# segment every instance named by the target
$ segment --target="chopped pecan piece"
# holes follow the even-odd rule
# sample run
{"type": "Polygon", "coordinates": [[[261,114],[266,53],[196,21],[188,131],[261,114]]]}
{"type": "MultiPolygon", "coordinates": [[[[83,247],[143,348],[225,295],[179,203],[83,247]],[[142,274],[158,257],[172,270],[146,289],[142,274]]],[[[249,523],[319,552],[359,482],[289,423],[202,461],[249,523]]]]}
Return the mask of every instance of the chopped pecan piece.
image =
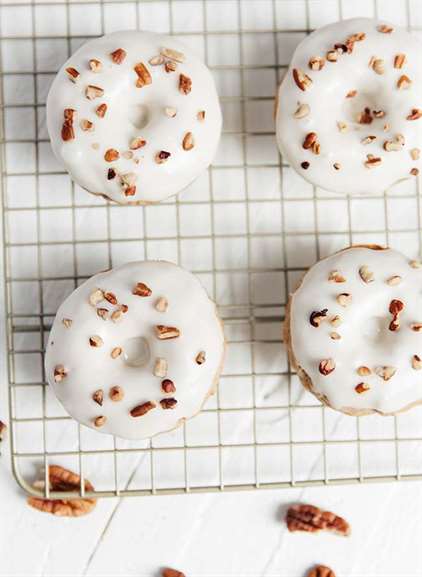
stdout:
{"type": "Polygon", "coordinates": [[[89,337],[89,343],[91,347],[97,348],[102,346],[103,344],[103,340],[100,336],[96,335],[92,335],[94,336],[89,337]]]}
{"type": "Polygon", "coordinates": [[[421,370],[422,368],[422,359],[416,354],[412,356],[412,368],[416,370],[421,370]]]}
{"type": "Polygon", "coordinates": [[[114,63],[119,64],[121,64],[126,57],[127,54],[125,50],[121,48],[118,48],[110,54],[111,57],[114,63]]]}
{"type": "Polygon", "coordinates": [[[343,307],[347,307],[352,301],[352,297],[351,294],[347,293],[340,293],[336,298],[337,303],[341,306],[343,307]]]}
{"type": "Polygon", "coordinates": [[[136,83],[136,87],[141,88],[152,83],[152,78],[148,70],[145,65],[141,61],[140,63],[136,64],[134,68],[135,71],[138,77],[136,83]]]}
{"type": "Polygon", "coordinates": [[[373,117],[370,108],[366,107],[365,107],[363,111],[364,112],[359,113],[358,117],[357,118],[357,122],[360,124],[371,124],[373,121],[373,117]]]}
{"type": "Polygon", "coordinates": [[[119,152],[115,149],[107,149],[104,155],[104,159],[108,162],[112,162],[118,159],[120,156],[119,152]]]}
{"type": "Polygon", "coordinates": [[[61,364],[54,366],[54,371],[53,373],[54,377],[54,381],[57,383],[63,381],[67,376],[68,372],[62,364],[61,364]]]}
{"type": "Polygon", "coordinates": [[[402,53],[400,53],[396,55],[394,59],[394,68],[399,69],[401,69],[404,65],[406,61],[406,55],[402,53]]]}
{"type": "Polygon", "coordinates": [[[418,160],[420,157],[420,149],[418,148],[414,148],[410,150],[410,154],[412,159],[414,160],[418,160]]]}
{"type": "Polygon", "coordinates": [[[389,311],[393,318],[389,326],[389,331],[398,331],[400,327],[399,317],[401,312],[404,308],[404,303],[397,299],[393,299],[390,303],[389,307],[389,311]]]}
{"type": "Polygon", "coordinates": [[[329,282],[342,283],[346,282],[346,278],[338,271],[336,270],[329,272],[328,280],[329,282]]]}
{"type": "MultiPolygon", "coordinates": [[[[30,496],[27,500],[28,505],[43,512],[50,513],[59,516],[78,517],[89,513],[96,507],[96,499],[90,498],[80,498],[69,500],[60,500],[44,499],[30,496]]],[[[60,466],[54,465],[50,465],[48,470],[50,487],[52,491],[63,492],[79,492],[81,488],[81,480],[80,476],[60,466]]],[[[85,479],[84,486],[86,492],[93,492],[94,488],[90,482],[85,479]]]]}
{"type": "Polygon", "coordinates": [[[136,150],[143,147],[147,144],[146,140],[143,139],[139,137],[135,137],[130,143],[129,148],[132,150],[136,150]]]}
{"type": "Polygon", "coordinates": [[[411,113],[405,118],[408,120],[417,120],[421,118],[422,116],[422,110],[417,108],[413,108],[411,111],[411,113]]]}
{"type": "Polygon", "coordinates": [[[172,380],[168,379],[164,379],[161,384],[161,387],[164,393],[168,393],[166,394],[172,393],[176,391],[176,388],[172,380]]]}
{"type": "Polygon", "coordinates": [[[71,319],[67,318],[63,318],[62,320],[62,324],[67,328],[70,328],[71,326],[73,321],[71,319]]]}
{"type": "Polygon", "coordinates": [[[286,522],[288,530],[292,532],[297,531],[304,531],[313,533],[324,530],[333,532],[342,536],[348,536],[350,533],[350,526],[344,519],[331,512],[323,511],[315,506],[304,504],[299,504],[289,507],[286,517],[286,522]]]}
{"type": "Polygon", "coordinates": [[[205,351],[200,351],[196,356],[195,360],[198,365],[201,365],[205,363],[206,359],[206,355],[205,351]]]}
{"type": "Polygon", "coordinates": [[[92,122],[87,119],[82,119],[80,122],[80,126],[83,131],[92,131],[94,130],[94,126],[93,122],[92,122]]]}
{"type": "Polygon", "coordinates": [[[100,428],[104,426],[107,420],[107,417],[105,416],[99,416],[94,419],[94,423],[95,427],[100,428]]]}
{"type": "Polygon", "coordinates": [[[307,170],[309,168],[310,164],[308,161],[305,161],[301,163],[301,167],[305,170],[307,170]]]}
{"type": "Polygon", "coordinates": [[[95,113],[96,111],[97,116],[103,119],[107,111],[107,104],[103,103],[97,107],[95,113]]]}
{"type": "Polygon", "coordinates": [[[179,92],[185,95],[187,95],[191,92],[192,86],[192,82],[191,78],[183,74],[180,74],[179,79],[179,92]]]}
{"type": "Polygon", "coordinates": [[[103,405],[104,395],[103,390],[101,389],[97,389],[93,394],[92,398],[97,404],[101,406],[103,405]]]}
{"type": "Polygon", "coordinates": [[[116,171],[114,169],[110,168],[107,173],[107,179],[110,180],[114,179],[116,176],[116,171]]]}
{"type": "Polygon", "coordinates": [[[356,96],[357,94],[357,90],[353,90],[349,91],[346,95],[346,98],[352,98],[356,96]]]}
{"type": "Polygon", "coordinates": [[[99,60],[95,59],[91,59],[89,62],[89,66],[92,72],[98,73],[99,72],[102,70],[102,64],[99,60]]]}
{"type": "Polygon", "coordinates": [[[180,336],[180,331],[178,328],[174,327],[166,326],[162,325],[158,325],[155,327],[156,331],[156,335],[158,339],[162,340],[166,340],[170,339],[177,338],[180,336]]]}
{"type": "Polygon", "coordinates": [[[99,307],[97,310],[97,315],[104,320],[107,320],[108,314],[109,313],[108,309],[99,307]]]}
{"type": "Polygon", "coordinates": [[[170,118],[174,118],[177,114],[177,109],[173,107],[165,107],[165,114],[170,118]]]}
{"type": "Polygon", "coordinates": [[[335,315],[329,321],[332,326],[337,327],[341,325],[342,321],[340,316],[339,315],[335,315]]]}
{"type": "Polygon", "coordinates": [[[332,62],[337,62],[338,58],[338,52],[335,50],[331,50],[326,53],[326,57],[327,61],[332,62]]]}
{"type": "Polygon", "coordinates": [[[295,119],[301,119],[309,115],[310,111],[310,108],[308,104],[304,103],[298,103],[298,106],[296,110],[293,115],[295,119]]]}
{"type": "Polygon", "coordinates": [[[100,97],[104,95],[104,90],[100,87],[99,87],[92,85],[88,85],[85,91],[85,95],[89,100],[93,100],[100,97]]]}
{"type": "Polygon", "coordinates": [[[418,260],[413,260],[409,262],[409,265],[413,268],[418,269],[422,268],[422,262],[418,260]]]}
{"type": "Polygon", "coordinates": [[[325,63],[325,59],[321,57],[317,56],[318,57],[312,57],[309,61],[309,67],[310,69],[315,71],[319,71],[324,67],[325,63]]]}
{"type": "Polygon", "coordinates": [[[171,155],[171,153],[163,150],[160,151],[155,154],[155,159],[156,163],[161,164],[167,161],[168,159],[171,155]]]}
{"type": "Polygon", "coordinates": [[[382,163],[382,158],[380,157],[376,157],[370,154],[367,155],[367,159],[364,163],[367,168],[372,168],[378,166],[382,163]]]}
{"type": "Polygon", "coordinates": [[[397,83],[397,87],[399,90],[408,89],[412,83],[411,79],[406,75],[401,75],[398,80],[397,83]]]}
{"type": "Polygon", "coordinates": [[[67,69],[66,67],[66,74],[67,72],[69,78],[72,82],[76,82],[80,74],[76,69],[72,67],[68,67],[67,69]]]}
{"type": "Polygon", "coordinates": [[[167,361],[163,358],[157,358],[155,361],[154,366],[153,373],[155,376],[163,378],[167,376],[167,370],[168,366],[167,361]]]}
{"type": "Polygon", "coordinates": [[[122,353],[122,351],[123,351],[121,347],[114,347],[111,352],[111,357],[114,359],[118,358],[122,353]]]}
{"type": "Polygon", "coordinates": [[[121,387],[116,385],[111,388],[109,394],[110,399],[114,402],[118,402],[124,399],[124,391],[121,387]]]}
{"type": "Polygon", "coordinates": [[[90,294],[89,299],[89,303],[93,306],[95,306],[104,299],[104,294],[102,290],[100,289],[94,289],[90,294]]]}
{"type": "Polygon", "coordinates": [[[148,61],[152,66],[156,66],[164,64],[164,58],[161,54],[153,57],[148,61]]]}
{"type": "Polygon", "coordinates": [[[393,27],[389,25],[385,24],[384,24],[377,26],[377,30],[381,33],[383,33],[388,34],[393,32],[393,27]]]}
{"type": "Polygon", "coordinates": [[[130,415],[133,417],[138,417],[143,416],[153,409],[156,408],[156,404],[153,402],[149,401],[135,407],[130,411],[130,415]]]}
{"type": "Polygon", "coordinates": [[[175,408],[177,404],[177,400],[174,398],[165,398],[161,400],[160,399],[160,404],[163,409],[173,409],[175,408]]]}
{"type": "Polygon", "coordinates": [[[359,368],[358,366],[357,373],[361,376],[368,376],[372,374],[372,372],[370,368],[366,366],[360,366],[359,368]]]}
{"type": "Polygon", "coordinates": [[[140,282],[138,282],[132,291],[132,294],[142,297],[148,297],[152,294],[152,290],[144,283],[140,282]]]}
{"type": "Polygon", "coordinates": [[[67,141],[75,139],[75,135],[73,127],[73,123],[75,112],[75,110],[71,109],[64,109],[64,121],[62,127],[61,134],[63,141],[67,141]]]}
{"type": "Polygon", "coordinates": [[[383,59],[377,58],[371,58],[371,60],[369,64],[376,73],[380,75],[384,74],[385,70],[385,64],[383,59]]]}
{"type": "Polygon", "coordinates": [[[185,577],[185,575],[181,572],[177,570],[170,568],[164,568],[162,571],[162,577],[185,577]]]}
{"type": "Polygon", "coordinates": [[[310,316],[310,324],[314,327],[318,328],[323,320],[327,317],[328,309],[324,309],[320,311],[313,311],[310,316]]]}
{"type": "Polygon", "coordinates": [[[197,114],[197,119],[199,122],[203,122],[205,120],[206,112],[205,110],[199,110],[197,114]]]}
{"type": "Polygon", "coordinates": [[[422,330],[422,323],[418,323],[419,322],[415,323],[411,323],[410,328],[415,332],[421,332],[422,330]]]}
{"type": "Polygon", "coordinates": [[[376,367],[374,372],[385,381],[389,380],[394,376],[396,372],[396,368],[389,366],[379,366],[381,367],[376,367]]]}
{"type": "Polygon", "coordinates": [[[336,577],[335,573],[328,567],[326,566],[321,565],[317,565],[309,571],[306,577],[336,577]]]}
{"type": "Polygon", "coordinates": [[[164,297],[159,297],[156,302],[155,305],[155,309],[159,312],[166,312],[168,307],[168,302],[166,298],[164,297]]]}
{"type": "Polygon", "coordinates": [[[311,132],[307,134],[306,134],[305,138],[303,142],[302,147],[305,149],[311,149],[313,146],[317,141],[317,135],[315,132],[311,132]]]}
{"type": "Polygon", "coordinates": [[[370,283],[374,281],[374,274],[369,268],[367,265],[362,265],[359,270],[359,274],[362,280],[366,283],[370,283]]]}
{"type": "Polygon", "coordinates": [[[293,74],[293,78],[296,84],[300,90],[305,91],[312,85],[312,81],[311,79],[303,70],[294,68],[292,74],[293,74]]]}
{"type": "Polygon", "coordinates": [[[419,174],[419,169],[417,168],[413,168],[410,170],[410,174],[413,176],[418,176],[419,174]]]}
{"type": "Polygon", "coordinates": [[[387,284],[391,286],[396,286],[400,284],[402,280],[402,279],[399,275],[395,275],[387,279],[387,284]]]}
{"type": "Polygon", "coordinates": [[[164,67],[166,72],[168,72],[168,73],[176,71],[177,67],[177,62],[170,60],[166,60],[165,63],[164,67]]]}
{"type": "Polygon", "coordinates": [[[191,132],[187,132],[184,136],[182,143],[183,148],[185,151],[189,151],[193,149],[194,147],[194,140],[193,136],[191,132]]]}
{"type": "Polygon", "coordinates": [[[331,359],[325,359],[319,362],[319,371],[322,375],[326,376],[333,372],[335,369],[335,365],[336,367],[334,360],[330,358],[331,359]]]}
{"type": "Polygon", "coordinates": [[[0,420],[0,442],[2,442],[5,436],[6,430],[7,432],[7,427],[5,423],[4,422],[0,420]]]}
{"type": "Polygon", "coordinates": [[[362,382],[357,385],[356,384],[355,391],[359,394],[361,394],[370,390],[370,385],[366,383],[362,382]]]}
{"type": "Polygon", "coordinates": [[[160,52],[163,57],[173,60],[177,62],[182,63],[185,61],[185,55],[181,52],[177,50],[169,48],[161,48],[160,52]]]}

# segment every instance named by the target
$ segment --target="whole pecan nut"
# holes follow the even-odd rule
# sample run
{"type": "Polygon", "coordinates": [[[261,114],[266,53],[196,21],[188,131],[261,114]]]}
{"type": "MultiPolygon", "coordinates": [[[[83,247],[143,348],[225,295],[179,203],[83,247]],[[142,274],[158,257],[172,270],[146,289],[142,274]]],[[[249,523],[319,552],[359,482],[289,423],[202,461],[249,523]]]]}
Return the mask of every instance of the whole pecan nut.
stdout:
{"type": "Polygon", "coordinates": [[[289,507],[286,517],[286,522],[288,530],[292,532],[297,531],[302,531],[315,533],[323,530],[330,531],[342,536],[348,536],[350,533],[350,527],[347,521],[331,512],[327,511],[323,511],[317,507],[306,504],[299,504],[289,507]]]}

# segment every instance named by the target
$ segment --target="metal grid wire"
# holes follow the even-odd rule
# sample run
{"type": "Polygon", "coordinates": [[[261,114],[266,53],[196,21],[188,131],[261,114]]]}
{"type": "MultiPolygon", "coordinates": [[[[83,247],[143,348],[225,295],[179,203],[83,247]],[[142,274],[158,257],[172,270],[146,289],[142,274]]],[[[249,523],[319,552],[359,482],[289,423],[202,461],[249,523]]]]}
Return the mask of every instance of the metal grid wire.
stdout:
{"type": "Polygon", "coordinates": [[[1,36],[1,76],[2,184],[12,465],[17,481],[30,493],[35,467],[59,462],[93,481],[98,496],[157,494],[422,478],[422,420],[419,408],[399,417],[346,417],[323,407],[303,389],[289,367],[280,337],[286,297],[308,266],[325,255],[354,242],[373,242],[395,246],[412,257],[421,255],[419,183],[415,180],[401,185],[382,197],[349,198],[330,194],[307,185],[280,159],[275,145],[272,115],[276,87],[285,73],[293,48],[312,28],[343,17],[367,15],[389,18],[418,32],[422,14],[416,0],[343,1],[339,0],[170,0],[71,2],[3,2],[0,8],[1,36]],[[136,258],[167,258],[195,271],[216,300],[225,323],[229,352],[219,391],[200,415],[176,431],[145,442],[129,442],[104,436],[76,424],[61,408],[44,382],[43,351],[54,314],[61,301],[80,283],[96,272],[136,258]],[[145,208],[113,206],[80,190],[54,161],[45,127],[45,96],[57,68],[85,39],[116,29],[129,27],[173,33],[202,53],[218,84],[225,120],[220,152],[209,171],[176,200],[145,208]]]}

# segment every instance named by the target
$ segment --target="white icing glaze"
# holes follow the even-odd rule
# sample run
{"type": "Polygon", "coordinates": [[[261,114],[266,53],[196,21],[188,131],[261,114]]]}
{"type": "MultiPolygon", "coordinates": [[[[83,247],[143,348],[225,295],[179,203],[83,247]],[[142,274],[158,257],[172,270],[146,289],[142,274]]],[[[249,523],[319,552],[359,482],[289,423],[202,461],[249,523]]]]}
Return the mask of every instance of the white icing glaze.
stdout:
{"type": "Polygon", "coordinates": [[[374,410],[386,413],[396,412],[422,400],[422,370],[416,370],[412,365],[413,354],[422,358],[422,332],[412,330],[411,325],[422,321],[422,268],[413,268],[406,257],[392,249],[378,250],[362,247],[352,247],[318,262],[306,274],[300,286],[292,296],[290,318],[291,349],[298,365],[306,372],[312,382],[312,388],[317,394],[325,396],[332,407],[339,410],[352,408],[359,411],[374,410]],[[395,331],[388,329],[393,317],[388,311],[392,299],[401,300],[405,307],[399,316],[400,329],[395,331]],[[328,308],[327,316],[317,328],[310,324],[310,313],[328,308]],[[329,375],[322,375],[319,370],[319,362],[329,359],[334,360],[335,368],[329,375]],[[389,380],[385,380],[373,371],[378,367],[392,367],[397,371],[389,380]],[[336,297],[341,293],[351,294],[351,302],[346,308],[337,303],[336,297]],[[359,271],[364,266],[368,266],[367,272],[373,273],[373,282],[363,282],[359,271]],[[329,274],[337,270],[346,280],[340,283],[329,281],[329,274]],[[370,368],[373,373],[368,376],[360,376],[356,370],[361,366],[370,368]],[[370,389],[360,394],[354,389],[361,382],[369,384],[370,389]],[[343,321],[336,328],[329,322],[337,314],[343,321]],[[334,331],[342,337],[334,341],[329,335],[334,331]],[[393,277],[402,278],[386,282],[393,277]]]}
{"type": "Polygon", "coordinates": [[[221,112],[214,82],[209,70],[191,51],[170,36],[134,31],[121,31],[91,40],[74,53],[58,72],[49,93],[47,103],[47,123],[53,151],[78,184],[92,193],[106,195],[109,199],[121,203],[141,203],[158,202],[179,192],[197,177],[212,161],[221,133],[221,112]],[[148,62],[159,54],[164,47],[182,52],[185,57],[184,62],[176,62],[176,71],[166,72],[164,65],[152,65],[148,62]],[[108,181],[107,175],[110,167],[120,174],[134,173],[136,177],[136,194],[125,197],[119,176],[108,181]],[[73,123],[74,139],[64,141],[61,135],[65,110],[70,108],[76,110],[73,123]],[[137,75],[134,68],[140,62],[144,63],[151,77],[152,82],[140,88],[136,87],[137,75]],[[146,141],[146,145],[134,151],[134,158],[125,158],[121,154],[128,151],[132,140],[138,137],[146,141]],[[103,96],[91,100],[86,97],[85,91],[89,84],[104,89],[103,96]],[[191,92],[183,94],[179,89],[180,73],[192,80],[191,92]],[[121,64],[114,63],[110,54],[120,48],[128,53],[121,64]],[[103,156],[108,149],[119,150],[120,159],[108,163],[103,156]],[[184,137],[189,131],[193,135],[194,147],[186,151],[182,145],[184,137]],[[171,156],[162,165],[155,162],[155,155],[161,151],[170,152],[171,156]],[[80,126],[81,119],[87,119],[95,125],[93,131],[83,131],[80,126]],[[99,72],[91,71],[89,64],[90,59],[98,59],[103,66],[99,72]],[[104,118],[97,117],[96,109],[102,102],[108,106],[104,118]],[[71,81],[66,70],[70,67],[80,73],[75,82],[71,81]],[[196,118],[199,111],[206,111],[203,119],[196,118]],[[168,116],[175,111],[166,112],[166,108],[176,109],[176,116],[168,116]]]}
{"type": "Polygon", "coordinates": [[[293,167],[311,183],[324,189],[344,193],[378,193],[384,191],[400,180],[414,177],[409,171],[420,166],[420,161],[412,159],[410,150],[422,147],[422,120],[406,120],[412,109],[422,109],[422,88],[421,45],[417,38],[406,31],[395,27],[391,33],[380,33],[377,28],[384,23],[374,19],[359,18],[342,21],[320,28],[305,38],[297,48],[279,90],[276,130],[279,148],[293,167]],[[355,42],[352,53],[338,54],[337,62],[326,61],[321,70],[310,70],[309,59],[318,56],[325,58],[335,43],[344,43],[349,36],[365,32],[366,38],[355,42]],[[374,118],[371,124],[357,123],[357,116],[366,108],[386,112],[384,118],[374,118]],[[313,81],[304,92],[298,87],[293,77],[293,69],[301,69],[313,81]],[[303,148],[304,137],[311,132],[316,133],[320,147],[319,155],[303,148]],[[387,151],[382,147],[386,141],[393,141],[398,134],[403,135],[405,144],[397,151],[387,151]],[[384,74],[377,74],[369,64],[372,57],[384,60],[384,74]],[[299,103],[309,105],[310,113],[300,119],[293,117],[299,103]],[[379,166],[366,167],[367,153],[383,160],[379,166]],[[397,82],[403,74],[413,82],[407,89],[398,89],[397,82]],[[401,69],[393,67],[396,54],[406,54],[406,61],[401,69]],[[363,144],[362,140],[369,135],[377,137],[370,144],[363,144]],[[348,131],[339,131],[338,122],[347,123],[348,131]],[[346,94],[356,89],[357,95],[346,99],[346,94]],[[308,161],[309,166],[306,170],[300,165],[308,161]],[[336,162],[341,166],[337,171],[333,166],[336,162]],[[390,128],[384,130],[386,123],[390,128]]]}
{"type": "Polygon", "coordinates": [[[112,270],[95,275],[75,290],[59,308],[50,334],[45,360],[46,375],[57,396],[71,416],[81,423],[95,428],[94,420],[101,415],[106,417],[106,423],[96,430],[129,439],[148,438],[158,433],[171,430],[198,412],[206,399],[214,390],[222,365],[225,345],[221,322],[218,317],[215,306],[196,277],[178,266],[162,261],[132,262],[112,270]],[[121,315],[119,322],[112,322],[110,312],[119,308],[103,299],[94,306],[89,302],[90,296],[96,288],[114,293],[119,303],[129,306],[127,312],[121,315]],[[157,324],[175,327],[181,332],[178,338],[160,340],[155,333],[157,324]],[[135,407],[149,401],[156,403],[156,407],[143,416],[132,417],[130,411],[135,407]],[[167,377],[158,377],[153,374],[155,362],[159,357],[167,361],[167,377]],[[131,293],[138,282],[145,283],[152,291],[151,296],[141,297],[131,293]],[[108,397],[112,386],[120,386],[124,392],[124,399],[115,403],[108,397]],[[164,378],[171,379],[177,390],[169,394],[163,392],[161,385],[164,378]],[[162,398],[175,398],[178,404],[172,409],[163,409],[159,403],[162,398]],[[57,383],[54,376],[55,368],[61,365],[66,370],[66,376],[57,383]],[[91,398],[96,390],[103,390],[104,399],[102,407],[91,398]],[[161,297],[167,298],[168,306],[165,312],[158,311],[157,302],[161,297]],[[100,337],[104,343],[98,347],[90,346],[89,339],[94,336],[100,337]],[[97,308],[109,309],[108,319],[104,320],[98,316],[97,308]],[[199,365],[195,358],[201,351],[205,351],[205,362],[199,365]],[[112,358],[111,351],[118,347],[124,349],[118,358],[112,358]]]}

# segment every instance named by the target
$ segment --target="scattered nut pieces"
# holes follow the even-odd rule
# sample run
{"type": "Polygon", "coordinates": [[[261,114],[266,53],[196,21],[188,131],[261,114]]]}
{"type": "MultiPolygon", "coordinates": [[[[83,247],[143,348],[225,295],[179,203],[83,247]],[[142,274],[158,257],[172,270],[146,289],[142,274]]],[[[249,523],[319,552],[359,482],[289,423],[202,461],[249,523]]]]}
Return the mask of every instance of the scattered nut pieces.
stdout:
{"type": "Polygon", "coordinates": [[[102,415],[103,416],[99,416],[94,419],[94,423],[95,427],[100,428],[104,426],[107,420],[107,417],[102,415]]]}
{"type": "Polygon", "coordinates": [[[103,119],[107,111],[107,104],[103,103],[97,107],[95,113],[96,111],[97,116],[103,119]]]}
{"type": "Polygon", "coordinates": [[[73,126],[74,117],[76,111],[73,109],[64,109],[64,120],[61,132],[62,140],[65,141],[73,140],[75,137],[73,126]]]}
{"type": "Polygon", "coordinates": [[[336,577],[335,572],[334,574],[333,570],[326,566],[320,565],[318,565],[314,567],[308,572],[306,577],[336,577]]]}
{"type": "Polygon", "coordinates": [[[417,168],[413,168],[410,170],[410,174],[413,176],[418,176],[419,174],[419,169],[417,168]]]}
{"type": "Polygon", "coordinates": [[[164,297],[159,297],[156,302],[155,305],[155,309],[159,312],[166,312],[168,308],[168,302],[166,298],[164,297]]]}
{"type": "Polygon", "coordinates": [[[301,119],[309,115],[310,111],[310,108],[308,104],[304,103],[298,103],[298,106],[296,110],[293,115],[295,119],[301,119]]]}
{"type": "Polygon", "coordinates": [[[122,318],[123,314],[121,310],[114,310],[110,317],[112,321],[112,322],[116,323],[120,321],[122,318]]]}
{"type": "Polygon", "coordinates": [[[394,139],[394,140],[384,142],[383,146],[384,150],[389,151],[397,151],[401,150],[405,143],[405,140],[403,135],[399,134],[397,134],[394,139]]]}
{"type": "Polygon", "coordinates": [[[412,82],[410,78],[406,75],[401,75],[398,80],[397,83],[397,88],[400,90],[407,89],[411,86],[412,82]]]}
{"type": "Polygon", "coordinates": [[[161,387],[164,393],[168,394],[170,393],[174,393],[176,390],[176,388],[172,380],[168,379],[164,379],[161,384],[161,387]]]}
{"type": "Polygon", "coordinates": [[[94,336],[89,337],[89,343],[91,347],[97,348],[103,346],[103,340],[100,336],[96,335],[92,335],[94,336]]]}
{"type": "Polygon", "coordinates": [[[422,359],[416,354],[412,356],[412,368],[415,370],[421,370],[422,368],[422,359]]]}
{"type": "Polygon", "coordinates": [[[164,68],[165,66],[165,71],[168,73],[176,71],[177,67],[177,62],[175,62],[171,60],[166,60],[165,63],[164,68]]]}
{"type": "Polygon", "coordinates": [[[352,301],[352,297],[351,294],[347,293],[339,293],[341,294],[337,295],[336,300],[339,305],[343,307],[346,307],[350,305],[352,301]]]}
{"type": "Polygon", "coordinates": [[[133,417],[138,417],[143,416],[153,409],[156,408],[156,404],[153,402],[149,401],[135,407],[130,411],[130,415],[133,417]]]}
{"type": "Polygon", "coordinates": [[[123,351],[124,350],[120,347],[114,347],[111,352],[111,357],[114,359],[118,358],[122,353],[123,351]]]}
{"type": "Polygon", "coordinates": [[[164,64],[164,58],[162,55],[158,55],[153,57],[149,60],[149,64],[153,66],[156,66],[164,64]]]}
{"type": "Polygon", "coordinates": [[[376,157],[370,154],[367,155],[367,159],[364,163],[364,165],[368,168],[373,168],[379,166],[382,162],[382,158],[380,157],[376,157]]]}
{"type": "Polygon", "coordinates": [[[154,365],[153,374],[158,377],[162,377],[163,378],[167,376],[167,370],[168,366],[167,361],[163,358],[157,358],[154,365]]]}
{"type": "Polygon", "coordinates": [[[400,54],[395,55],[394,60],[394,68],[399,69],[401,69],[404,65],[406,62],[406,55],[402,53],[398,53],[400,54]]]}
{"type": "Polygon", "coordinates": [[[137,64],[136,64],[134,68],[135,71],[138,77],[136,82],[136,86],[137,88],[141,88],[152,83],[152,78],[148,70],[145,65],[141,62],[137,64]]]}
{"type": "Polygon", "coordinates": [[[56,365],[53,372],[54,380],[57,383],[62,382],[67,376],[68,372],[62,364],[58,364],[60,365],[56,365]]]}
{"type": "Polygon", "coordinates": [[[368,376],[372,374],[372,372],[370,368],[366,366],[360,366],[359,368],[358,366],[357,373],[361,376],[368,376]]]}
{"type": "Polygon", "coordinates": [[[86,88],[85,93],[86,97],[90,100],[93,100],[100,97],[104,95],[104,90],[100,87],[99,87],[92,85],[88,85],[86,88]]]}
{"type": "Polygon", "coordinates": [[[359,268],[359,275],[362,280],[366,283],[370,283],[374,281],[374,274],[369,268],[367,265],[364,265],[359,268]]]}
{"type": "Polygon", "coordinates": [[[193,149],[194,147],[194,140],[193,136],[191,132],[187,132],[184,136],[182,143],[183,148],[185,151],[189,151],[193,149]]]}
{"type": "Polygon", "coordinates": [[[162,571],[162,577],[185,577],[185,575],[181,572],[177,570],[170,568],[164,568],[162,571]]]}
{"type": "Polygon", "coordinates": [[[185,95],[187,95],[191,92],[192,86],[192,81],[190,77],[183,75],[185,74],[180,74],[179,79],[179,92],[185,95]]]}
{"type": "Polygon", "coordinates": [[[166,340],[170,339],[177,338],[180,336],[180,332],[179,328],[162,325],[157,325],[155,328],[157,338],[161,340],[166,340]]]}
{"type": "Polygon", "coordinates": [[[143,147],[147,144],[146,140],[143,139],[139,137],[135,137],[130,143],[129,148],[132,150],[136,150],[143,147]]]}
{"type": "Polygon", "coordinates": [[[372,57],[370,61],[369,65],[374,71],[376,73],[380,75],[384,74],[385,70],[385,65],[384,60],[380,58],[376,58],[372,57]]]}
{"type": "Polygon", "coordinates": [[[373,121],[373,117],[371,111],[368,107],[365,107],[363,111],[358,114],[357,118],[357,122],[360,124],[371,124],[373,121]]]}
{"type": "Polygon", "coordinates": [[[387,381],[391,379],[395,374],[397,369],[393,367],[389,366],[379,366],[381,367],[376,367],[374,370],[375,373],[385,381],[387,381]]]}
{"type": "Polygon", "coordinates": [[[370,385],[366,383],[362,382],[357,385],[356,384],[355,391],[359,394],[361,394],[370,390],[370,385]]]}
{"type": "Polygon", "coordinates": [[[317,56],[318,57],[312,57],[309,61],[309,67],[310,69],[315,71],[319,71],[324,67],[325,63],[325,59],[321,57],[317,56]]]}
{"type": "Polygon", "coordinates": [[[322,375],[326,376],[333,372],[335,369],[335,365],[336,367],[334,360],[330,358],[331,359],[325,359],[319,362],[319,371],[322,375]]]}
{"type": "Polygon", "coordinates": [[[67,318],[63,318],[62,320],[62,324],[67,328],[70,328],[71,326],[73,321],[71,319],[67,318]]]}
{"type": "Polygon", "coordinates": [[[89,297],[89,301],[90,305],[95,306],[101,302],[104,298],[104,294],[102,290],[100,289],[94,289],[91,293],[89,297]]]}
{"type": "Polygon", "coordinates": [[[76,69],[72,67],[68,67],[67,69],[66,67],[66,73],[67,73],[70,80],[75,83],[80,75],[80,74],[76,69]]]}
{"type": "Polygon", "coordinates": [[[157,152],[155,156],[155,161],[159,164],[166,162],[171,155],[171,153],[166,151],[160,150],[162,151],[157,152]]]}
{"type": "Polygon", "coordinates": [[[126,57],[127,54],[125,50],[121,48],[118,48],[110,54],[111,58],[112,58],[113,62],[120,65],[126,57]]]}
{"type": "Polygon", "coordinates": [[[102,70],[102,64],[99,60],[95,59],[91,59],[89,62],[89,66],[92,72],[98,73],[99,72],[102,70]]]}
{"type": "Polygon", "coordinates": [[[206,355],[205,351],[201,351],[196,355],[195,360],[195,362],[199,365],[201,365],[205,363],[206,359],[206,355]]]}
{"type": "Polygon", "coordinates": [[[120,156],[119,152],[115,149],[109,149],[105,152],[104,157],[104,159],[108,162],[112,162],[118,159],[120,156]]]}
{"type": "Polygon", "coordinates": [[[124,396],[124,391],[121,387],[116,385],[111,388],[109,392],[109,396],[111,400],[111,401],[116,402],[123,400],[124,396]]]}
{"type": "Polygon", "coordinates": [[[322,321],[326,319],[328,311],[326,308],[320,311],[313,311],[311,314],[309,319],[310,323],[313,327],[319,328],[320,325],[322,321]]]}
{"type": "Polygon", "coordinates": [[[139,282],[135,285],[135,286],[132,291],[132,294],[138,296],[143,297],[147,297],[151,296],[152,292],[152,291],[145,283],[139,282]]]}
{"type": "Polygon", "coordinates": [[[382,118],[384,117],[386,113],[382,110],[373,110],[372,113],[375,118],[382,118]]]}
{"type": "Polygon", "coordinates": [[[94,123],[86,119],[82,119],[80,122],[80,126],[83,131],[93,131],[94,129],[94,123]]]}
{"type": "Polygon", "coordinates": [[[333,163],[333,166],[335,170],[340,170],[341,168],[341,164],[337,162],[333,163]]]}
{"type": "Polygon", "coordinates": [[[304,504],[298,504],[290,507],[287,512],[286,519],[287,528],[291,532],[298,531],[302,531],[314,533],[321,531],[330,531],[342,536],[348,536],[350,533],[350,527],[347,521],[331,512],[323,511],[315,506],[304,504]]]}
{"type": "Polygon", "coordinates": [[[92,398],[98,405],[102,406],[103,404],[104,397],[104,393],[102,389],[98,389],[100,390],[97,390],[93,393],[92,398]]]}
{"type": "Polygon", "coordinates": [[[296,84],[300,90],[305,91],[309,88],[310,88],[312,84],[312,80],[311,79],[303,70],[294,68],[292,74],[293,74],[293,78],[296,84]]]}
{"type": "Polygon", "coordinates": [[[317,135],[315,132],[311,132],[307,134],[306,134],[305,138],[303,142],[302,147],[305,149],[311,149],[317,141],[317,135]]]}
{"type": "Polygon", "coordinates": [[[177,404],[177,400],[174,398],[165,398],[159,401],[162,408],[163,409],[167,410],[168,409],[173,409],[175,408],[177,404]]]}

